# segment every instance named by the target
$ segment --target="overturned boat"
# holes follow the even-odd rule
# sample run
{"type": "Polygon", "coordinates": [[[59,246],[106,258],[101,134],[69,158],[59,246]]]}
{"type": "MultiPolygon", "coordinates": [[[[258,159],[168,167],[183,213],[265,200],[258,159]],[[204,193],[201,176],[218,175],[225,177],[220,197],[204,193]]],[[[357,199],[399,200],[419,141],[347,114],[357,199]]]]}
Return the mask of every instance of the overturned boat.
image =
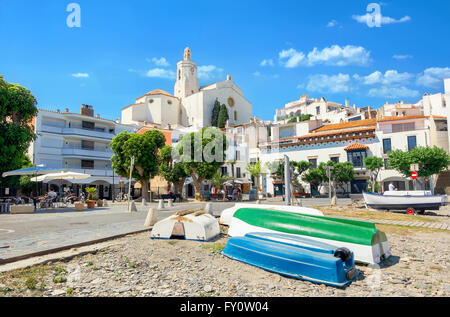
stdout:
{"type": "Polygon", "coordinates": [[[366,207],[382,210],[406,210],[409,214],[422,213],[426,210],[439,210],[440,208],[448,203],[448,195],[432,195],[431,191],[387,191],[383,194],[363,192],[366,207]]]}
{"type": "Polygon", "coordinates": [[[312,240],[305,237],[274,233],[257,233],[248,233],[244,236],[231,238],[222,252],[222,254],[230,258],[273,272],[278,273],[282,275],[318,283],[342,287],[350,283],[357,275],[357,271],[354,266],[354,257],[352,252],[345,248],[340,248],[324,243],[312,240]]]}
{"type": "Polygon", "coordinates": [[[220,227],[217,219],[209,214],[207,214],[203,211],[178,211],[176,214],[158,222],[154,225],[151,234],[151,239],[172,239],[176,238],[180,239],[200,241],[208,241],[214,238],[220,234],[220,227]]]}
{"type": "Polygon", "coordinates": [[[323,216],[322,212],[316,209],[297,206],[275,205],[260,205],[256,204],[236,203],[235,206],[228,208],[223,210],[219,222],[224,225],[230,225],[232,219],[234,214],[238,209],[242,208],[261,209],[277,211],[284,211],[312,215],[323,216]]]}
{"type": "Polygon", "coordinates": [[[373,223],[352,220],[285,212],[274,212],[271,210],[242,208],[235,212],[229,228],[228,233],[231,237],[245,236],[247,233],[256,232],[281,233],[302,236],[310,239],[339,247],[343,247],[347,248],[353,252],[355,261],[371,264],[379,263],[382,259],[390,256],[390,250],[386,235],[377,229],[373,223]]]}

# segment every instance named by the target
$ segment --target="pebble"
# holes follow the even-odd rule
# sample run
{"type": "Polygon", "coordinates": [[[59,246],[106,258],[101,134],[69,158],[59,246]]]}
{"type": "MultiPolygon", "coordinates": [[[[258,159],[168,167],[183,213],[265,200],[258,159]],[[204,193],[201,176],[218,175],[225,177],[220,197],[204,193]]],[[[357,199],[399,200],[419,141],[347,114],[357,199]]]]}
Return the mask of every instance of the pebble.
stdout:
{"type": "MultiPolygon", "coordinates": [[[[104,296],[173,296],[194,297],[202,295],[222,297],[236,296],[243,297],[289,297],[324,296],[347,297],[376,296],[450,296],[450,285],[447,270],[450,261],[448,253],[441,252],[448,249],[448,233],[428,233],[412,232],[409,236],[387,233],[393,257],[381,265],[380,284],[370,284],[368,278],[372,271],[366,266],[357,264],[357,269],[361,271],[359,277],[344,289],[340,289],[284,277],[225,257],[215,255],[203,245],[219,243],[225,246],[228,240],[227,236],[223,235],[216,241],[209,243],[179,240],[171,246],[158,240],[149,240],[147,232],[116,240],[117,244],[96,254],[81,255],[64,262],[56,262],[50,265],[61,267],[73,264],[81,267],[80,278],[73,287],[75,296],[87,297],[104,296]],[[86,263],[95,263],[100,269],[94,270],[86,263]],[[439,266],[443,270],[429,269],[431,265],[439,266]],[[129,263],[135,263],[135,268],[129,268],[129,263]]],[[[52,282],[52,269],[43,281],[47,288],[43,293],[32,292],[32,296],[65,296],[68,285],[57,285],[52,282]]],[[[19,296],[27,293],[25,287],[14,287],[9,278],[2,278],[6,273],[0,273],[0,296],[19,296]],[[5,287],[12,291],[2,292],[5,287]]]]}

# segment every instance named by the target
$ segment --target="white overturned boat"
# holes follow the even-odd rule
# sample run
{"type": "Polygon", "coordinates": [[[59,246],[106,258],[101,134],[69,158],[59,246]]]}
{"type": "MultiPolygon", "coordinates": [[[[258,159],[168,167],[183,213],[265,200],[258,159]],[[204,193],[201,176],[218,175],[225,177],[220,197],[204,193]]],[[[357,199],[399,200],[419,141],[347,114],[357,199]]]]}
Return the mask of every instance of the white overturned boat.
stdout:
{"type": "Polygon", "coordinates": [[[261,209],[269,210],[290,212],[310,215],[321,216],[325,216],[322,212],[316,209],[297,206],[275,205],[260,204],[256,204],[236,203],[235,206],[225,209],[222,213],[219,222],[224,225],[230,225],[232,219],[234,214],[237,210],[242,208],[261,209]]]}
{"type": "Polygon", "coordinates": [[[383,194],[379,194],[364,192],[363,193],[366,206],[371,208],[385,210],[407,210],[408,213],[412,214],[417,212],[422,213],[426,210],[439,210],[440,208],[448,203],[448,197],[445,195],[432,195],[431,191],[387,191],[383,194]]]}

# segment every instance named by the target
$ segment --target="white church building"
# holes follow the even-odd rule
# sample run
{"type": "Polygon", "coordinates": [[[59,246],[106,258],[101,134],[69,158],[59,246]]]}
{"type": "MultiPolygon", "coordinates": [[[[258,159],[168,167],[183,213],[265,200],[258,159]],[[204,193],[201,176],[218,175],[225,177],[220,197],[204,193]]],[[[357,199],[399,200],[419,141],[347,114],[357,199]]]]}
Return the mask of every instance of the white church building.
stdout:
{"type": "Polygon", "coordinates": [[[229,74],[225,81],[216,82],[206,86],[201,87],[198,80],[197,65],[192,60],[191,50],[187,47],[184,51],[184,56],[183,60],[177,63],[176,81],[174,87],[173,95],[162,90],[156,89],[136,99],[135,103],[128,106],[122,109],[122,123],[127,124],[136,124],[141,126],[150,125],[154,125],[161,128],[191,127],[200,128],[206,126],[211,126],[211,120],[214,104],[217,99],[221,104],[225,104],[227,108],[229,117],[229,125],[236,125],[249,122],[252,116],[252,105],[244,96],[243,92],[232,80],[229,74]]]}

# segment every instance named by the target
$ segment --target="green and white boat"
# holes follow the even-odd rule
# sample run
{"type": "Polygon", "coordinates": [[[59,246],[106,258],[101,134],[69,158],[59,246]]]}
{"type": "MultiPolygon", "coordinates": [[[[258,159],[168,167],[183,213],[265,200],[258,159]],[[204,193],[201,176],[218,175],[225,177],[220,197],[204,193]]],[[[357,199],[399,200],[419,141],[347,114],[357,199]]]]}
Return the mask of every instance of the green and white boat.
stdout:
{"type": "Polygon", "coordinates": [[[365,263],[372,264],[379,263],[382,259],[387,258],[391,255],[387,238],[385,233],[376,229],[374,223],[328,217],[262,209],[242,208],[234,213],[228,232],[229,236],[245,236],[246,233],[258,232],[281,233],[304,236],[310,239],[326,243],[338,247],[345,247],[354,252],[355,257],[355,261],[365,263]]]}

